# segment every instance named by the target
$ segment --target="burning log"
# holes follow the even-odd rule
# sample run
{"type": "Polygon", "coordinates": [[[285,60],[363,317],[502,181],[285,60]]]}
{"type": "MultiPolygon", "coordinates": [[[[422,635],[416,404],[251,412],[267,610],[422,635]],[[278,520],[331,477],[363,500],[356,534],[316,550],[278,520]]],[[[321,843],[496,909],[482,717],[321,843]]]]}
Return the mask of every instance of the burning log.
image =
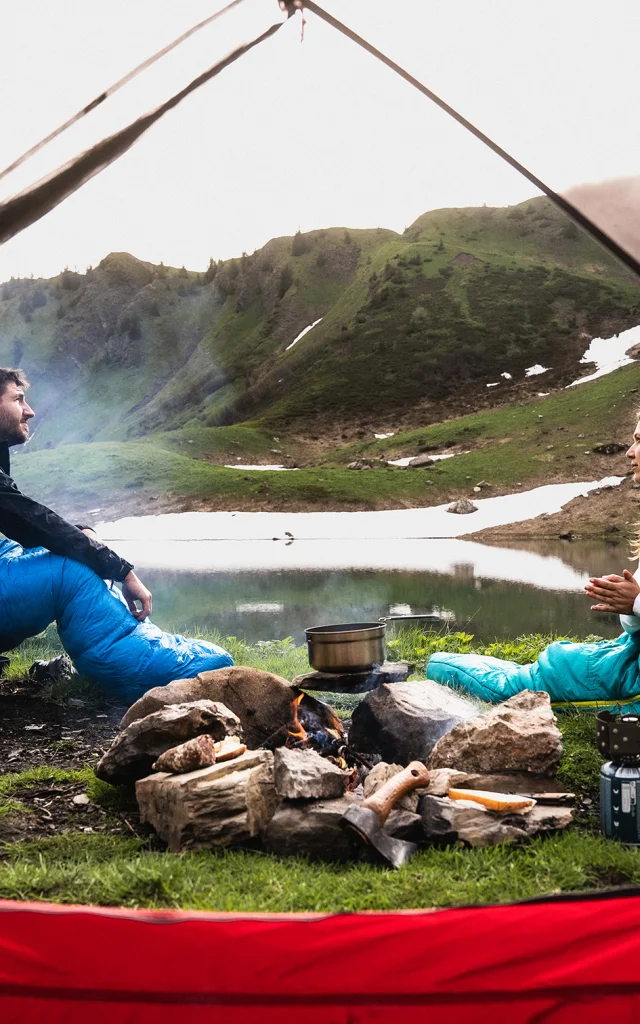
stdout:
{"type": "MultiPolygon", "coordinates": [[[[292,710],[292,723],[287,728],[288,738],[295,743],[306,743],[308,739],[307,732],[301,724],[299,720],[299,712],[298,714],[299,705],[305,694],[301,693],[292,700],[291,706],[292,710]]],[[[289,740],[287,740],[287,744],[290,745],[289,740]]]]}

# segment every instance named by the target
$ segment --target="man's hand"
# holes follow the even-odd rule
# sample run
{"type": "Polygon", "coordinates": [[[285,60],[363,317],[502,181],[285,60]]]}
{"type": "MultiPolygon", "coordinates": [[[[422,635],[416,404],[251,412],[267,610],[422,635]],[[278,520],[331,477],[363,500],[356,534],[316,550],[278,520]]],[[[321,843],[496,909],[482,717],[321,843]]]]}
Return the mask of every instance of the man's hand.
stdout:
{"type": "Polygon", "coordinates": [[[640,594],[640,586],[633,576],[628,570],[624,570],[622,576],[616,575],[610,575],[600,578],[591,578],[585,588],[586,595],[595,599],[600,603],[591,606],[591,610],[621,614],[633,614],[633,608],[636,597],[640,594]]]}
{"type": "Polygon", "coordinates": [[[132,569],[125,578],[123,582],[122,592],[127,602],[130,611],[138,621],[142,621],[148,617],[152,610],[152,594],[143,584],[132,569]],[[138,609],[136,601],[140,602],[142,608],[138,609]]]}

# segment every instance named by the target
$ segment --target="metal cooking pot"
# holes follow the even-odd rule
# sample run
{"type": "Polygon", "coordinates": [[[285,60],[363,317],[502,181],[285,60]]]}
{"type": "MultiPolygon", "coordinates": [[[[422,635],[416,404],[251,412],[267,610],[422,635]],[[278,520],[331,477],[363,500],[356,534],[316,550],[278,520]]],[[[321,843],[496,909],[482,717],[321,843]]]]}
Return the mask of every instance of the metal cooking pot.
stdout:
{"type": "Polygon", "coordinates": [[[389,616],[381,617],[378,622],[373,622],[338,624],[310,627],[305,630],[310,666],[317,671],[338,673],[353,672],[366,672],[383,663],[386,656],[385,645],[386,623],[391,620],[413,620],[417,619],[438,620],[438,615],[410,615],[406,616],[389,616]]]}

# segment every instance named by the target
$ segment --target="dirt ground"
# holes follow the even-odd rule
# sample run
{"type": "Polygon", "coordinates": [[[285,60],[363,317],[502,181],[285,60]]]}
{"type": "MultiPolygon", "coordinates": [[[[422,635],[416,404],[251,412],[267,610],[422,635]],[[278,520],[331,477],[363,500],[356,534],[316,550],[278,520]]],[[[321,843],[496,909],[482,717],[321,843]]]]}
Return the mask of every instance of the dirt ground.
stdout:
{"type": "MultiPolygon", "coordinates": [[[[67,707],[39,698],[37,686],[28,681],[22,682],[0,680],[0,776],[41,767],[79,770],[94,766],[117,732],[117,726],[124,712],[124,707],[102,706],[72,698],[67,707]]],[[[0,842],[17,842],[51,836],[63,832],[74,832],[150,836],[152,831],[140,825],[134,794],[119,794],[110,806],[103,806],[86,797],[84,783],[75,781],[44,781],[9,794],[28,810],[0,817],[0,842]]]]}

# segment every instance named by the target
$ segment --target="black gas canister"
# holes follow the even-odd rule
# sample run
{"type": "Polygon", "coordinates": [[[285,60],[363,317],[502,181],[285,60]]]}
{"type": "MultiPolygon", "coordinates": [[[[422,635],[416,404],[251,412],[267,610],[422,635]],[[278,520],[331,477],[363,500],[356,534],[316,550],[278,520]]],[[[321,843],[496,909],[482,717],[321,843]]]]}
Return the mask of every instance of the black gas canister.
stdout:
{"type": "Polygon", "coordinates": [[[630,845],[640,845],[640,715],[616,715],[604,710],[597,715],[598,748],[601,754],[612,758],[600,768],[600,812],[601,830],[604,835],[630,845]]]}

